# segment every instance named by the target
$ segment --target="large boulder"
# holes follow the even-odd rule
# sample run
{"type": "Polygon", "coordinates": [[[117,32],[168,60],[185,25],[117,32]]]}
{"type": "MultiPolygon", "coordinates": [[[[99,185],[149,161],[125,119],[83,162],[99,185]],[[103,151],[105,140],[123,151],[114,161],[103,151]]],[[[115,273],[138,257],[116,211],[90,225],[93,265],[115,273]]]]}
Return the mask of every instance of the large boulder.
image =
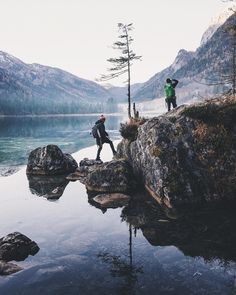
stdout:
{"type": "Polygon", "coordinates": [[[143,125],[139,127],[137,137],[134,141],[123,140],[118,146],[118,153],[120,157],[125,157],[130,163],[137,178],[143,183],[154,198],[170,207],[174,205],[217,201],[222,200],[235,200],[236,194],[236,115],[236,102],[233,100],[218,100],[214,100],[190,106],[182,106],[166,114],[150,119],[143,125]]]}
{"type": "Polygon", "coordinates": [[[133,173],[132,168],[129,163],[125,160],[112,160],[112,161],[104,163],[96,167],[93,171],[88,174],[85,185],[88,191],[93,191],[107,193],[129,193],[135,190],[136,186],[137,187],[133,173]]]}
{"type": "Polygon", "coordinates": [[[27,170],[27,174],[36,175],[57,175],[68,174],[74,172],[78,166],[77,162],[73,158],[70,154],[65,154],[61,151],[59,147],[55,145],[48,145],[45,147],[40,147],[32,151],[29,156],[28,161],[27,170]]]}
{"type": "Polygon", "coordinates": [[[85,185],[87,189],[90,196],[94,197],[93,192],[110,193],[123,193],[125,194],[133,191],[137,188],[137,184],[133,173],[132,168],[128,161],[124,160],[120,160],[116,159],[109,162],[102,163],[101,161],[90,160],[86,158],[80,162],[78,169],[73,173],[68,176],[67,179],[72,181],[79,180],[85,185]]]}

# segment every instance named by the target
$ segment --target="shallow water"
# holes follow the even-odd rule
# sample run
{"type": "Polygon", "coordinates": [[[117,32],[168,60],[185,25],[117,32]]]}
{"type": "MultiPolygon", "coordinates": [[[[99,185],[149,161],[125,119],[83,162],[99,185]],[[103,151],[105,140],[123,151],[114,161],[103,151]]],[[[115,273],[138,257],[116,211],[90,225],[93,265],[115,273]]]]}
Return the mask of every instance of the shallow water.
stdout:
{"type": "MultiPolygon", "coordinates": [[[[101,210],[93,205],[89,199],[84,186],[79,182],[64,183],[61,197],[57,200],[49,200],[40,195],[44,194],[43,187],[47,190],[48,184],[47,179],[41,181],[42,187],[38,188],[37,182],[28,182],[24,166],[20,171],[8,177],[0,177],[0,201],[1,205],[0,224],[1,237],[13,231],[19,231],[35,241],[41,249],[35,256],[29,256],[25,261],[15,262],[25,269],[11,276],[0,277],[0,293],[5,295],[38,294],[58,295],[63,294],[179,294],[236,294],[236,243],[235,230],[236,220],[234,208],[201,208],[198,213],[180,213],[176,211],[162,211],[152,198],[140,192],[126,207],[113,209],[101,210]]],[[[96,147],[89,147],[73,155],[78,162],[87,155],[93,155],[96,151],[96,147]]],[[[113,156],[107,144],[102,152],[102,158],[109,160],[113,156]]]]}

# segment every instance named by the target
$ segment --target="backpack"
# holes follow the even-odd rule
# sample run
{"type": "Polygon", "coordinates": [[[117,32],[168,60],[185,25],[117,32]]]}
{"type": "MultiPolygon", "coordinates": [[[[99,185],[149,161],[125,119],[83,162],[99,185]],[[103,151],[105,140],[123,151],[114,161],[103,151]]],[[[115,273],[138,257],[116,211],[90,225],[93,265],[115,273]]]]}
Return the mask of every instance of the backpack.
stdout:
{"type": "Polygon", "coordinates": [[[175,96],[175,92],[174,88],[170,83],[166,83],[164,88],[166,97],[169,98],[171,98],[175,96]]]}
{"type": "Polygon", "coordinates": [[[99,137],[98,132],[98,126],[96,123],[92,128],[91,133],[90,133],[94,138],[98,138],[99,137]]]}

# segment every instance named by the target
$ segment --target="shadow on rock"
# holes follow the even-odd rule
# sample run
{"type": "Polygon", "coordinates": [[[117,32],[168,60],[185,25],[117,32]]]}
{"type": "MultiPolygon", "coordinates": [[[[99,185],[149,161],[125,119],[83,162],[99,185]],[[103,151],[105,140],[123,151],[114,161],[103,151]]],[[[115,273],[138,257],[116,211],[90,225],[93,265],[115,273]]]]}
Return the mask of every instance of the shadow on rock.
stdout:
{"type": "Polygon", "coordinates": [[[38,196],[47,198],[49,200],[56,200],[60,198],[63,194],[65,188],[69,182],[65,177],[66,176],[37,176],[27,175],[27,176],[29,183],[29,188],[32,194],[34,194],[38,196]]]}
{"type": "Polygon", "coordinates": [[[37,244],[33,241],[24,235],[18,232],[13,232],[15,233],[11,233],[4,237],[0,239],[0,275],[6,275],[17,272],[18,271],[23,269],[15,264],[9,263],[8,262],[13,260],[18,261],[22,261],[26,259],[29,255],[35,255],[39,250],[39,248],[37,244]]]}

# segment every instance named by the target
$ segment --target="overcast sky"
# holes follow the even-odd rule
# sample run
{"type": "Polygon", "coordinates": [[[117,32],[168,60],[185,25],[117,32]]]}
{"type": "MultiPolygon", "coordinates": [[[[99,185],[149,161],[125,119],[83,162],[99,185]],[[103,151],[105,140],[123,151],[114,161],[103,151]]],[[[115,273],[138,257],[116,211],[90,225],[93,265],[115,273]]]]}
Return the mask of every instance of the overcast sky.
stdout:
{"type": "MultiPolygon", "coordinates": [[[[137,61],[132,68],[132,83],[145,82],[152,76],[172,63],[180,49],[194,50],[199,46],[202,34],[208,26],[212,18],[221,12],[226,5],[220,0],[0,0],[0,50],[5,51],[19,58],[27,63],[38,63],[63,69],[85,79],[94,80],[105,73],[109,63],[105,60],[118,52],[111,48],[112,43],[116,41],[118,36],[117,27],[118,22],[128,23],[132,22],[134,26],[133,36],[134,40],[132,48],[136,54],[143,56],[141,61],[137,61]]],[[[123,79],[111,80],[110,83],[122,86],[123,79]]]]}

